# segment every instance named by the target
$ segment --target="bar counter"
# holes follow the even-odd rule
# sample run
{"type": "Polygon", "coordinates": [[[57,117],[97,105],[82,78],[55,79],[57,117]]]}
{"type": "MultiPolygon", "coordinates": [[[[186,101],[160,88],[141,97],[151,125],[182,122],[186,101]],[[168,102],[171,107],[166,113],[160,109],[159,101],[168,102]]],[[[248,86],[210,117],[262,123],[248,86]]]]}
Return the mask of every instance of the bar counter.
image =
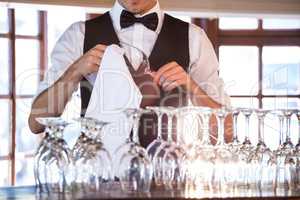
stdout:
{"type": "Polygon", "coordinates": [[[289,192],[291,191],[285,192],[277,193],[273,191],[253,191],[247,190],[246,192],[238,191],[230,193],[215,194],[211,192],[201,192],[171,191],[167,191],[163,189],[156,188],[152,188],[151,192],[143,194],[139,193],[126,193],[120,190],[119,185],[115,184],[110,186],[110,190],[95,193],[87,194],[78,194],[73,196],[69,194],[65,195],[59,194],[37,194],[35,186],[16,187],[12,187],[0,188],[0,199],[21,200],[61,200],[61,199],[65,200],[72,199],[85,200],[90,199],[95,200],[99,199],[100,200],[113,200],[120,199],[124,200],[141,199],[153,199],[157,200],[166,199],[182,200],[201,199],[217,199],[236,200],[241,199],[246,200],[259,199],[287,199],[285,198],[294,199],[300,199],[300,191],[289,192]]]}

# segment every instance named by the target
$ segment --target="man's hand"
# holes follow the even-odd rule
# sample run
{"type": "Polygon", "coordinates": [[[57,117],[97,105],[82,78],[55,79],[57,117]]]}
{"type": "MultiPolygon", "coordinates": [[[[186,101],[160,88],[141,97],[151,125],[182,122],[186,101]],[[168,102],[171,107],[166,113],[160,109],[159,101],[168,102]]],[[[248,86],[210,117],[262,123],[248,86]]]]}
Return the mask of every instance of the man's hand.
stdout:
{"type": "Polygon", "coordinates": [[[82,77],[98,71],[106,46],[99,44],[90,50],[82,56],[70,66],[58,80],[51,86],[40,94],[34,101],[32,105],[32,109],[28,120],[31,131],[35,133],[39,133],[43,131],[44,127],[36,121],[36,117],[50,117],[59,116],[62,114],[65,107],[82,78],[82,77]]]}
{"type": "Polygon", "coordinates": [[[91,49],[82,56],[75,62],[72,65],[72,66],[76,71],[78,73],[82,76],[86,76],[90,74],[98,71],[106,46],[101,44],[99,44],[94,47],[94,48],[91,49]]]}
{"type": "Polygon", "coordinates": [[[177,87],[182,86],[189,91],[193,90],[192,89],[192,86],[195,84],[188,74],[178,63],[174,62],[171,62],[161,67],[158,71],[153,73],[153,79],[155,83],[159,85],[166,91],[170,91],[177,87]]]}

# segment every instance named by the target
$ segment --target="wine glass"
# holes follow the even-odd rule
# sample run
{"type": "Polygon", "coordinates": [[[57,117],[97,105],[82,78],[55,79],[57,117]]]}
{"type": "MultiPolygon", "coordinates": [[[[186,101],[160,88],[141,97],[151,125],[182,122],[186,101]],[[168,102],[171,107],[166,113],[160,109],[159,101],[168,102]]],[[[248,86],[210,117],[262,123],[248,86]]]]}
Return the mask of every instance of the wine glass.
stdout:
{"type": "Polygon", "coordinates": [[[116,163],[118,164],[117,171],[118,171],[117,175],[120,180],[121,186],[123,191],[130,192],[149,192],[151,184],[153,172],[153,168],[150,159],[147,154],[146,149],[143,148],[139,143],[138,133],[139,121],[141,115],[146,112],[144,109],[126,109],[125,112],[127,116],[133,124],[133,142],[126,143],[118,150],[121,154],[119,162],[116,163]]]}
{"type": "Polygon", "coordinates": [[[213,187],[214,185],[214,189],[222,193],[228,191],[233,188],[234,184],[234,180],[236,169],[235,167],[237,163],[237,158],[236,160],[233,154],[230,150],[228,145],[225,142],[225,131],[224,126],[225,118],[230,112],[230,111],[224,108],[220,108],[222,109],[218,109],[214,110],[214,114],[217,116],[218,122],[218,137],[217,142],[214,148],[215,152],[214,159],[214,172],[212,182],[213,187]]]}
{"type": "Polygon", "coordinates": [[[147,152],[151,161],[152,161],[155,154],[164,141],[162,137],[162,117],[164,113],[162,111],[160,107],[146,107],[146,109],[151,110],[157,115],[158,126],[157,129],[157,138],[150,143],[147,147],[147,152]]]}
{"type": "Polygon", "coordinates": [[[173,189],[181,189],[184,187],[186,179],[186,166],[188,162],[189,158],[187,153],[183,146],[179,144],[180,139],[179,135],[182,134],[178,131],[180,131],[180,121],[182,116],[184,112],[184,109],[178,108],[179,109],[175,109],[171,110],[171,109],[167,110],[168,119],[172,119],[171,120],[168,124],[172,126],[172,120],[174,116],[176,117],[177,127],[176,135],[176,139],[171,141],[170,144],[169,148],[165,149],[165,154],[163,158],[163,167],[164,175],[166,175],[164,178],[166,182],[165,183],[168,187],[171,183],[173,189]]]}
{"type": "Polygon", "coordinates": [[[296,115],[298,122],[298,142],[295,146],[295,148],[293,154],[293,159],[286,159],[292,164],[297,166],[295,166],[296,170],[295,181],[296,186],[294,186],[298,189],[300,189],[300,110],[294,110],[294,112],[296,115]],[[290,162],[291,161],[293,162],[290,162]]]}
{"type": "Polygon", "coordinates": [[[196,190],[204,191],[208,191],[212,189],[212,182],[214,165],[214,161],[215,151],[214,147],[211,143],[210,136],[210,118],[213,112],[213,110],[209,108],[205,107],[193,107],[192,110],[194,110],[200,118],[202,122],[201,125],[201,129],[199,132],[198,140],[196,140],[189,152],[190,162],[188,169],[188,184],[196,188],[196,190]]]}
{"type": "Polygon", "coordinates": [[[109,182],[112,178],[112,161],[109,152],[105,149],[101,139],[101,129],[109,123],[99,121],[95,119],[89,118],[79,118],[74,120],[78,121],[81,125],[81,129],[82,133],[79,137],[74,147],[73,151],[74,159],[74,163],[76,170],[76,182],[79,186],[84,192],[95,191],[100,191],[102,183],[109,182]]]}
{"type": "Polygon", "coordinates": [[[253,147],[252,146],[250,139],[250,118],[253,112],[253,110],[248,108],[241,108],[240,110],[245,117],[246,126],[245,131],[245,137],[241,147],[242,149],[249,150],[253,147]]]}
{"type": "Polygon", "coordinates": [[[46,140],[47,144],[47,148],[44,149],[44,153],[40,155],[36,164],[38,165],[36,171],[40,181],[43,184],[40,180],[45,180],[48,193],[60,193],[69,192],[71,186],[66,184],[71,183],[66,180],[69,165],[71,162],[71,152],[67,144],[63,138],[63,132],[65,128],[68,124],[67,122],[60,118],[37,118],[37,121],[41,124],[47,127],[47,131],[49,135],[49,140],[46,140]]]}
{"type": "MultiPolygon", "coordinates": [[[[137,119],[139,119],[141,116],[143,114],[147,112],[149,112],[148,111],[144,109],[140,109],[128,108],[123,111],[130,123],[128,124],[133,124],[133,134],[131,134],[129,133],[124,143],[122,144],[118,147],[116,149],[114,152],[114,163],[120,163],[121,158],[125,153],[129,151],[132,146],[139,145],[138,130],[138,125],[140,124],[135,123],[137,119]]],[[[118,170],[119,165],[114,165],[114,175],[116,180],[118,180],[119,173],[118,170]]],[[[141,154],[147,154],[147,152],[144,148],[140,148],[138,147],[140,151],[141,154]]]]}
{"type": "Polygon", "coordinates": [[[238,117],[240,113],[240,109],[238,108],[234,108],[236,109],[232,109],[231,112],[233,119],[233,139],[231,143],[229,145],[230,150],[234,153],[237,153],[241,146],[242,145],[238,138],[237,123],[238,125],[238,117]]]}
{"type": "Polygon", "coordinates": [[[164,185],[167,189],[172,189],[172,182],[174,178],[175,166],[177,166],[176,161],[174,155],[170,154],[169,155],[166,160],[165,155],[166,155],[169,148],[171,148],[173,142],[172,135],[173,129],[172,125],[174,114],[175,116],[174,108],[172,107],[161,107],[161,110],[165,113],[166,113],[168,119],[167,126],[168,133],[167,134],[167,141],[163,143],[159,147],[155,154],[154,153],[153,160],[154,174],[155,184],[158,186],[164,185]]]}
{"type": "Polygon", "coordinates": [[[290,135],[291,118],[291,117],[294,113],[294,110],[290,109],[286,109],[282,110],[282,112],[284,116],[286,123],[286,135],[285,142],[283,144],[283,148],[288,152],[292,152],[294,150],[294,146],[291,140],[290,135]]]}
{"type": "Polygon", "coordinates": [[[276,171],[274,185],[275,190],[279,192],[285,192],[289,190],[291,186],[292,182],[292,176],[291,171],[289,168],[289,164],[287,164],[287,159],[291,152],[289,148],[287,148],[284,144],[284,126],[285,112],[282,108],[281,110],[276,110],[272,111],[272,114],[274,114],[278,117],[279,121],[280,134],[279,135],[279,144],[278,148],[274,151],[276,163],[276,171]]]}
{"type": "Polygon", "coordinates": [[[250,185],[253,189],[268,190],[272,189],[273,185],[273,178],[275,175],[275,167],[276,165],[273,153],[272,152],[266,145],[264,139],[264,121],[265,117],[270,111],[271,110],[259,109],[254,110],[258,118],[259,127],[258,136],[258,142],[256,146],[252,152],[249,156],[250,172],[249,174],[250,178],[250,185]]]}
{"type": "Polygon", "coordinates": [[[300,120],[298,110],[286,109],[287,110],[282,110],[286,120],[286,139],[282,147],[283,150],[287,155],[285,159],[285,168],[288,172],[287,171],[288,176],[287,178],[288,182],[288,186],[290,190],[299,189],[300,187],[300,171],[299,173],[300,168],[299,163],[300,159],[299,148],[298,144],[294,147],[293,143],[291,142],[290,135],[290,126],[291,116],[295,113],[297,117],[299,121],[300,120]]]}
{"type": "Polygon", "coordinates": [[[241,189],[248,189],[250,180],[253,177],[250,177],[250,170],[248,160],[249,156],[253,149],[252,142],[251,144],[250,137],[250,117],[253,113],[253,109],[247,108],[241,108],[240,111],[245,117],[246,126],[245,129],[245,135],[244,140],[237,153],[238,157],[239,165],[238,163],[239,171],[238,169],[239,174],[237,178],[237,186],[241,189]]]}
{"type": "MultiPolygon", "coordinates": [[[[122,41],[119,43],[122,48],[127,51],[124,52],[133,52],[133,49],[137,52],[142,59],[141,64],[140,62],[139,68],[144,69],[144,73],[147,74],[151,74],[152,72],[150,67],[150,63],[147,55],[139,48],[135,46],[125,42],[122,41]]],[[[132,65],[129,61],[127,56],[125,56],[125,59],[126,63],[132,65]]]]}
{"type": "Polygon", "coordinates": [[[45,126],[45,132],[44,130],[45,135],[43,139],[39,145],[35,153],[34,160],[34,173],[36,186],[39,193],[48,192],[49,192],[47,187],[46,186],[46,170],[45,172],[46,166],[43,158],[49,153],[51,145],[50,144],[53,140],[54,139],[51,127],[45,119],[46,118],[38,118],[37,121],[45,126]]]}
{"type": "Polygon", "coordinates": [[[297,117],[298,121],[298,141],[296,145],[295,146],[295,151],[300,154],[300,110],[295,110],[295,113],[297,117]]]}

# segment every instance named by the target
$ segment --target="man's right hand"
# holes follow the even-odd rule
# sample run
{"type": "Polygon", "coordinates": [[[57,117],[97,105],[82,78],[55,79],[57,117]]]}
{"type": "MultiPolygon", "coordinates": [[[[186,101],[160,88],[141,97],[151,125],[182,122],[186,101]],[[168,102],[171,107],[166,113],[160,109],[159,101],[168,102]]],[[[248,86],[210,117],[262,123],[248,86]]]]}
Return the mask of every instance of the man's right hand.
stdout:
{"type": "Polygon", "coordinates": [[[105,50],[107,46],[100,44],[98,44],[83,55],[76,61],[73,63],[71,67],[78,73],[81,75],[79,76],[86,76],[92,73],[97,72],[101,63],[102,58],[105,50]]]}
{"type": "Polygon", "coordinates": [[[106,46],[100,44],[97,45],[82,56],[70,66],[58,80],[54,84],[44,91],[35,99],[33,103],[31,112],[28,120],[31,131],[35,133],[39,133],[43,131],[44,127],[36,121],[36,117],[47,117],[60,116],[63,112],[65,107],[71,96],[77,87],[82,78],[83,77],[98,71],[106,46]]]}

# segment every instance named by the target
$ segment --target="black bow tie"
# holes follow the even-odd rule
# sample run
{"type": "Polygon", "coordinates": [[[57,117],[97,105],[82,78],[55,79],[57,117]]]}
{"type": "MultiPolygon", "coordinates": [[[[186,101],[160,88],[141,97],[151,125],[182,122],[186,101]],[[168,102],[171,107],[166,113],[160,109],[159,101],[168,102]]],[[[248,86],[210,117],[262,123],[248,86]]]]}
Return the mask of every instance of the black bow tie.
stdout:
{"type": "Polygon", "coordinates": [[[126,28],[133,25],[135,23],[140,23],[142,24],[149,29],[155,31],[157,27],[158,23],[158,17],[156,13],[152,13],[145,16],[144,17],[136,18],[133,13],[129,12],[125,10],[123,10],[120,17],[120,22],[121,28],[126,28]]]}

